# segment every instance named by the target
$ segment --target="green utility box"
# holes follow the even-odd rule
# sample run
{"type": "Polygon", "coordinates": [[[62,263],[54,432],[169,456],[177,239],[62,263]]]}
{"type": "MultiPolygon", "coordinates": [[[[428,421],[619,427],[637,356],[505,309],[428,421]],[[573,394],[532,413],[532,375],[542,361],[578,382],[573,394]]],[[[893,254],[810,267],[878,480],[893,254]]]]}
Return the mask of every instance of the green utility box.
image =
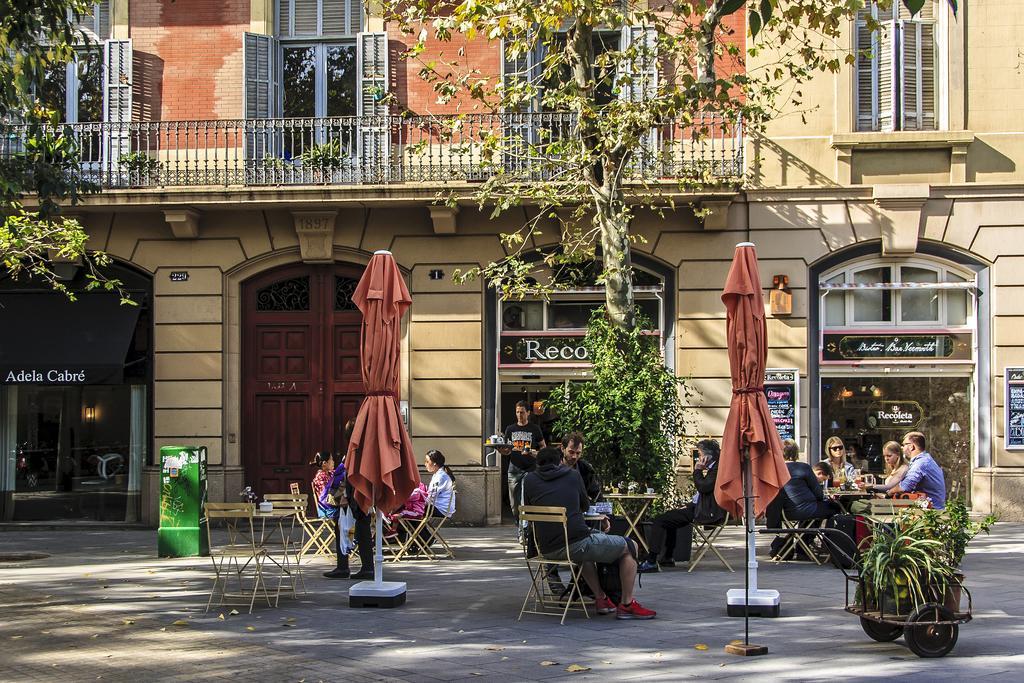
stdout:
{"type": "Polygon", "coordinates": [[[183,557],[209,554],[204,505],[207,501],[207,449],[203,446],[163,446],[160,451],[161,464],[160,481],[160,525],[158,531],[158,554],[162,557],[183,557]]]}

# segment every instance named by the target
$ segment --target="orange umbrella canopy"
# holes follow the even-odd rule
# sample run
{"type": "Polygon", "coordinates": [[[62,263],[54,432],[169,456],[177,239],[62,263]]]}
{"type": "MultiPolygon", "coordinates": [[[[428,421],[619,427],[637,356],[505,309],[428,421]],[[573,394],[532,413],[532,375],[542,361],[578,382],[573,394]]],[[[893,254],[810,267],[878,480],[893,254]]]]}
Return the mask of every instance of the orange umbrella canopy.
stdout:
{"type": "Polygon", "coordinates": [[[348,448],[347,468],[357,504],[364,512],[373,507],[388,514],[403,504],[420,480],[411,442],[402,420],[398,404],[400,356],[400,320],[411,304],[411,297],[392,255],[388,252],[377,252],[371,259],[351,299],[363,314],[360,345],[363,384],[366,394],[356,417],[348,448]]]}
{"type": "Polygon", "coordinates": [[[744,508],[742,474],[744,450],[749,453],[751,467],[753,503],[755,516],[762,514],[790,477],[782,457],[782,444],[769,410],[764,392],[763,382],[767,358],[767,330],[756,253],[752,244],[746,243],[737,246],[722,296],[727,312],[727,338],[732,384],[732,398],[724,433],[715,496],[720,506],[736,515],[742,515],[744,508]]]}

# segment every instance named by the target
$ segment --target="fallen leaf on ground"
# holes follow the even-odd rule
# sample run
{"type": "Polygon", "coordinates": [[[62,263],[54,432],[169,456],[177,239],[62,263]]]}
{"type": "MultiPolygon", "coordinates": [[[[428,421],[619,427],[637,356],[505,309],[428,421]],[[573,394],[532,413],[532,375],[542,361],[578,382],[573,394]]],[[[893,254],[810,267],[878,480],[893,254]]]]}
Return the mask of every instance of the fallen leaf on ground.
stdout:
{"type": "Polygon", "coordinates": [[[703,651],[708,650],[708,644],[699,643],[694,646],[695,650],[699,650],[703,651]]]}
{"type": "Polygon", "coordinates": [[[134,619],[123,619],[122,622],[125,625],[133,625],[136,623],[134,619]]]}
{"type": "Polygon", "coordinates": [[[471,672],[471,675],[476,676],[482,676],[483,674],[479,672],[471,672]]]}
{"type": "Polygon", "coordinates": [[[255,627],[250,625],[251,626],[246,626],[246,630],[251,632],[256,630],[256,628],[255,627]]]}
{"type": "Polygon", "coordinates": [[[558,665],[558,662],[549,660],[546,660],[541,662],[540,663],[541,666],[553,666],[558,665]]]}
{"type": "Polygon", "coordinates": [[[505,648],[502,646],[487,646],[486,649],[492,651],[503,651],[505,648]]]}
{"type": "Polygon", "coordinates": [[[189,624],[188,620],[183,619],[179,619],[172,622],[173,627],[174,626],[188,626],[189,624]]]}
{"type": "Polygon", "coordinates": [[[613,662],[609,660],[602,660],[603,665],[604,664],[611,665],[613,662]]]}
{"type": "Polygon", "coordinates": [[[91,639],[95,639],[99,637],[100,634],[92,634],[90,637],[91,639]]]}
{"type": "Polygon", "coordinates": [[[285,618],[285,621],[291,623],[291,622],[295,622],[297,620],[293,617],[289,617],[285,618]]]}
{"type": "Polygon", "coordinates": [[[225,621],[225,616],[223,612],[218,615],[218,619],[223,621],[224,619],[225,621]]]}
{"type": "Polygon", "coordinates": [[[507,656],[502,656],[501,659],[501,661],[505,661],[509,659],[509,657],[507,656]]]}
{"type": "Polygon", "coordinates": [[[15,640],[23,638],[23,636],[21,635],[14,635],[10,638],[15,640]]]}
{"type": "Polygon", "coordinates": [[[568,666],[565,670],[572,673],[589,671],[591,668],[576,664],[573,664],[568,666]]]}
{"type": "Polygon", "coordinates": [[[283,622],[282,627],[289,628],[294,628],[296,624],[292,623],[284,623],[283,622]]]}
{"type": "Polygon", "coordinates": [[[232,609],[229,613],[229,615],[233,616],[239,614],[238,610],[234,609],[232,609]]]}

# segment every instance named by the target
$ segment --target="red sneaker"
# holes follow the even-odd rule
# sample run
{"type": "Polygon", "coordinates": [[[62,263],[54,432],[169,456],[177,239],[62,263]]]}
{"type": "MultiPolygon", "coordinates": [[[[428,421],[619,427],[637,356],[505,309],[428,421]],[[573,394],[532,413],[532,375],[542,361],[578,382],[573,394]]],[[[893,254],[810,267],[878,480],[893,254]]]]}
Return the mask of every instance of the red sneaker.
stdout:
{"type": "Polygon", "coordinates": [[[595,599],[595,611],[599,614],[609,614],[616,611],[616,605],[607,596],[604,598],[599,598],[595,599]]]}
{"type": "Polygon", "coordinates": [[[634,600],[628,604],[621,604],[617,607],[616,614],[616,619],[629,619],[646,620],[655,618],[657,612],[643,607],[634,600]]]}

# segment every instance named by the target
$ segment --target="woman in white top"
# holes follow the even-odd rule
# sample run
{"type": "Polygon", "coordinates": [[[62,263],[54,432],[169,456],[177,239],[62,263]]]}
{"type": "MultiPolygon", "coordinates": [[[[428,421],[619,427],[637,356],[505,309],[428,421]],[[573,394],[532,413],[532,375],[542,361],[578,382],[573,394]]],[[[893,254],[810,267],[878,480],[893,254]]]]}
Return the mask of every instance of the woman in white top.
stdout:
{"type": "Polygon", "coordinates": [[[853,481],[855,477],[855,466],[846,459],[846,447],[841,437],[835,436],[831,436],[825,443],[825,458],[831,466],[833,471],[833,478],[832,485],[839,486],[847,481],[853,481]]]}
{"type": "Polygon", "coordinates": [[[455,477],[450,468],[445,465],[445,457],[439,450],[431,450],[426,454],[425,467],[432,476],[428,489],[428,500],[434,507],[437,514],[450,518],[455,511],[455,496],[454,485],[455,477]]]}

